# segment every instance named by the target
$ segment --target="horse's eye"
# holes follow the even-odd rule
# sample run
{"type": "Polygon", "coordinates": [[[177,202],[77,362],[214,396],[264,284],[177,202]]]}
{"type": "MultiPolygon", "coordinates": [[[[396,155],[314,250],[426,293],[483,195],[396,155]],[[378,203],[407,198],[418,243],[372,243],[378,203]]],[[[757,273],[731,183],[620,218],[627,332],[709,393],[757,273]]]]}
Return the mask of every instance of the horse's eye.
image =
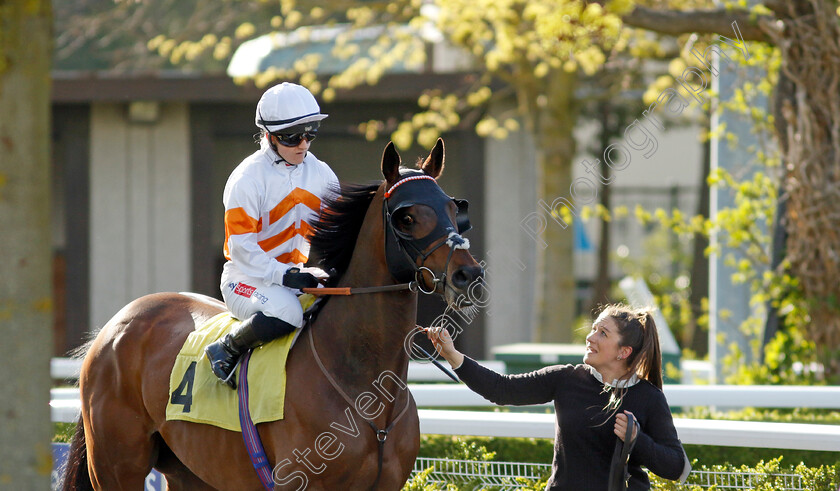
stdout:
{"type": "Polygon", "coordinates": [[[406,227],[408,227],[414,224],[414,218],[410,215],[406,213],[399,218],[400,225],[406,227]]]}

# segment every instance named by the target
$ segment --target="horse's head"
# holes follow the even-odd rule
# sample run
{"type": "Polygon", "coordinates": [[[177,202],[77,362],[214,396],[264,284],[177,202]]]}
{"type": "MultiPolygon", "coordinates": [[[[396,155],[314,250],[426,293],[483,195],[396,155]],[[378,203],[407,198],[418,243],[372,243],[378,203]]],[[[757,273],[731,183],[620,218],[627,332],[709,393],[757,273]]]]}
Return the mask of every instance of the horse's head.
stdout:
{"type": "Polygon", "coordinates": [[[450,307],[459,308],[472,305],[471,285],[483,277],[484,271],[469,252],[469,241],[460,235],[471,228],[467,212],[467,201],[454,199],[445,194],[436,181],[443,171],[444,163],[444,141],[439,139],[428,157],[415,169],[400,168],[400,157],[393,144],[389,143],[385,148],[382,159],[382,173],[385,179],[385,192],[383,209],[385,233],[385,253],[389,271],[396,280],[402,282],[416,281],[419,289],[424,293],[435,293],[442,294],[450,307]]]}

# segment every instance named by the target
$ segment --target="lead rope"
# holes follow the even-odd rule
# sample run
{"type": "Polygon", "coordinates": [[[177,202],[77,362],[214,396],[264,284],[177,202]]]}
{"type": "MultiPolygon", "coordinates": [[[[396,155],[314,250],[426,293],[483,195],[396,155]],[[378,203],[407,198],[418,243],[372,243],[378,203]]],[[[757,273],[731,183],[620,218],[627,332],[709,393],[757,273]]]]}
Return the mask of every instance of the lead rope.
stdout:
{"type": "Polygon", "coordinates": [[[608,481],[609,491],[626,491],[628,488],[630,475],[628,468],[629,458],[641,430],[638,422],[632,414],[627,414],[628,419],[625,434],[625,438],[623,442],[620,438],[616,438],[616,442],[612,459],[608,481]]]}
{"type": "MultiPolygon", "coordinates": [[[[374,423],[366,418],[362,417],[369,425],[374,432],[378,443],[378,467],[376,479],[370,490],[376,490],[380,481],[384,455],[384,445],[388,434],[397,422],[406,412],[409,406],[409,401],[406,397],[406,403],[402,410],[390,424],[384,429],[378,429],[374,423]]],[[[351,407],[355,407],[354,403],[341,388],[330,374],[322,362],[316,350],[312,333],[312,326],[310,325],[307,330],[313,355],[320,369],[332,386],[344,399],[351,407]]]]}

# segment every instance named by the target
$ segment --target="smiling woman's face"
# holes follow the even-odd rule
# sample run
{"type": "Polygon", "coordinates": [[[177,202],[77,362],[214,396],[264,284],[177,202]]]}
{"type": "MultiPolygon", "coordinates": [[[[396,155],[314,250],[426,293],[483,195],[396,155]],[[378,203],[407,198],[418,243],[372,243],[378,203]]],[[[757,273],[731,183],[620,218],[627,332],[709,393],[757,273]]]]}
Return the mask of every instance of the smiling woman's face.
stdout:
{"type": "Polygon", "coordinates": [[[600,317],[593,323],[592,328],[586,339],[586,351],[583,360],[585,363],[597,369],[604,367],[614,361],[619,361],[618,359],[621,354],[621,349],[619,346],[620,337],[617,323],[610,317],[600,317]]]}

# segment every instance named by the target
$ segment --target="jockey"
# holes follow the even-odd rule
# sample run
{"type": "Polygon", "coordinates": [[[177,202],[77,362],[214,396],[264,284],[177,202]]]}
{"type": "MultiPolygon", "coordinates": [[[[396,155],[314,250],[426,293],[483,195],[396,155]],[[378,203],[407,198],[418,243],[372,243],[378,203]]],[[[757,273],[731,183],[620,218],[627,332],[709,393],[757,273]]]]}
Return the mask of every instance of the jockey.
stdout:
{"type": "Polygon", "coordinates": [[[223,196],[225,232],[224,254],[226,259],[221,277],[221,289],[224,302],[233,315],[242,322],[224,337],[206,347],[205,351],[215,375],[234,389],[236,385],[232,376],[239,358],[246,351],[294,331],[303,325],[302,309],[296,295],[301,288],[316,287],[327,275],[318,268],[302,268],[309,255],[309,244],[306,238],[311,222],[317,219],[324,197],[337,191],[338,179],[330,167],[309,152],[311,141],[315,139],[321,120],[326,118],[312,94],[302,86],[286,82],[267,89],[257,104],[255,121],[260,130],[260,149],[243,160],[228,177],[223,196]]]}

